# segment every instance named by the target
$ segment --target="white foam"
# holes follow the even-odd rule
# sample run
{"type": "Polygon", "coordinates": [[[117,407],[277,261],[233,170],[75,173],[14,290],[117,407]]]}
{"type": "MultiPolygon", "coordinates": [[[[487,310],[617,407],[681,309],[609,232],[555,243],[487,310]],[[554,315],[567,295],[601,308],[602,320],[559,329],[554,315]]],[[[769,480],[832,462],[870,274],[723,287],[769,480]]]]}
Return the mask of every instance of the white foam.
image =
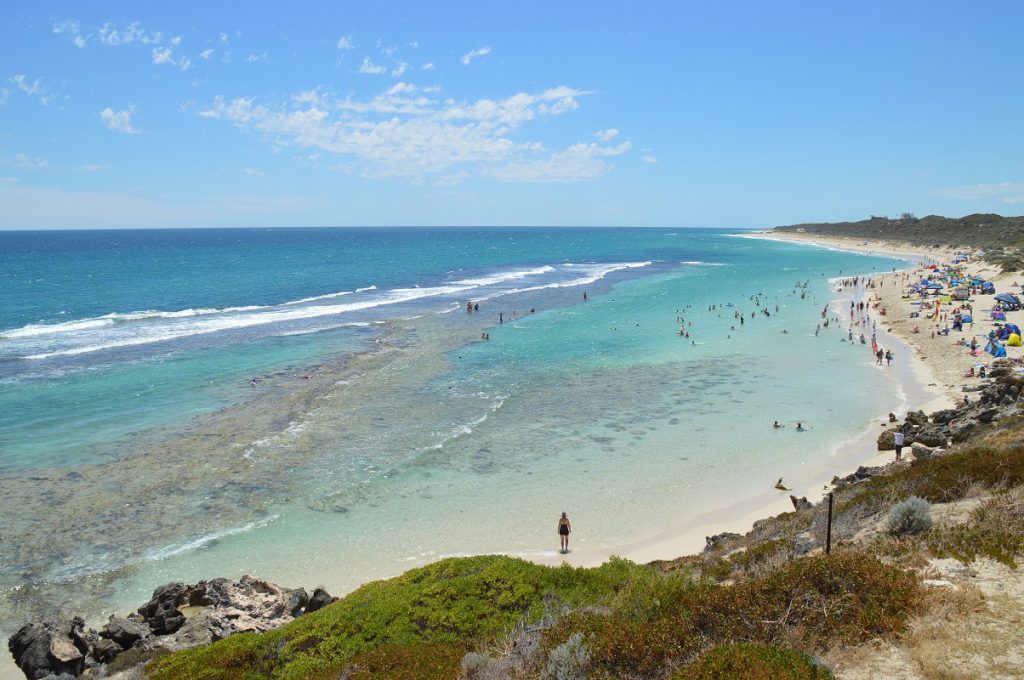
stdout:
{"type": "Polygon", "coordinates": [[[226,537],[240,534],[264,527],[276,520],[280,516],[275,514],[265,519],[247,523],[243,525],[212,532],[187,542],[168,546],[148,551],[142,558],[147,561],[159,561],[197,550],[226,537]]]}
{"type": "Polygon", "coordinates": [[[550,266],[544,266],[526,270],[520,270],[495,274],[474,279],[465,279],[454,282],[461,285],[482,286],[492,285],[519,279],[531,276],[536,276],[555,271],[554,267],[550,266]]]}

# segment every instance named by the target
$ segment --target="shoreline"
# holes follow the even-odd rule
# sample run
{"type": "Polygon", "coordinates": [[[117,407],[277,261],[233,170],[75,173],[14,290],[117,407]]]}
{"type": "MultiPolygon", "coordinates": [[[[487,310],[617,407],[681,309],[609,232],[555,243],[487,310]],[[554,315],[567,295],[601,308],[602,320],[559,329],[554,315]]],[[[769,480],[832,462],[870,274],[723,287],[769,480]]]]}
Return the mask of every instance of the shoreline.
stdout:
{"type": "MultiPolygon", "coordinates": [[[[747,533],[757,521],[793,510],[790,494],[816,502],[827,495],[832,478],[853,473],[859,466],[878,467],[893,462],[892,451],[878,451],[876,444],[880,420],[885,425],[886,414],[879,414],[856,436],[834,444],[825,461],[787,491],[769,490],[755,497],[740,499],[721,509],[707,511],[633,543],[609,548],[590,549],[554,557],[534,557],[529,559],[542,564],[557,565],[564,562],[577,566],[591,567],[601,564],[614,554],[639,563],[674,559],[681,556],[700,553],[706,545],[706,537],[724,532],[747,533]]],[[[953,399],[932,386],[938,384],[930,363],[910,361],[897,365],[889,376],[903,399],[895,414],[900,417],[911,411],[922,410],[929,412],[953,406],[953,399]]],[[[758,234],[741,234],[741,238],[761,238],[873,255],[894,256],[907,259],[912,266],[894,273],[911,271],[935,259],[935,253],[924,249],[907,248],[905,244],[889,244],[883,249],[837,239],[793,237],[783,238],[758,234]]],[[[879,335],[880,341],[887,341],[906,357],[916,356],[911,340],[883,326],[879,335]]],[[[857,298],[866,291],[858,288],[857,298]]]]}

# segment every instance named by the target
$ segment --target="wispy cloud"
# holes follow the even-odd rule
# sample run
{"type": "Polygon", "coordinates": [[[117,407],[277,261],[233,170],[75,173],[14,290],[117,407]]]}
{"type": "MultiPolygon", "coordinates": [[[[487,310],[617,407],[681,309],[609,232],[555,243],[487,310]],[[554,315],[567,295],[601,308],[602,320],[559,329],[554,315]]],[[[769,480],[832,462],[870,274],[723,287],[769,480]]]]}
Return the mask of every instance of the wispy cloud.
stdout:
{"type": "Polygon", "coordinates": [[[145,30],[139,22],[132,22],[123,27],[109,22],[100,27],[98,34],[98,39],[101,44],[112,47],[139,43],[143,45],[149,45],[160,44],[163,40],[163,32],[154,32],[145,30]]]}
{"type": "Polygon", "coordinates": [[[6,157],[0,156],[0,166],[13,167],[28,170],[41,170],[49,168],[49,163],[45,158],[39,157],[34,157],[24,153],[19,153],[11,157],[6,157]]]}
{"type": "Polygon", "coordinates": [[[200,52],[198,56],[203,59],[207,60],[215,53],[214,49],[210,48],[200,52]]]}
{"type": "Polygon", "coordinates": [[[990,201],[995,201],[1013,205],[1024,204],[1024,183],[1013,183],[1005,182],[993,184],[982,184],[938,189],[933,191],[932,195],[943,197],[975,202],[990,201]]]}
{"type": "Polygon", "coordinates": [[[387,72],[387,68],[383,65],[374,64],[369,57],[364,57],[363,61],[359,69],[359,73],[377,75],[383,74],[387,72]]]}
{"type": "Polygon", "coordinates": [[[391,72],[392,77],[401,77],[408,69],[410,65],[406,62],[400,62],[391,72]]]}
{"type": "Polygon", "coordinates": [[[191,68],[191,62],[188,57],[184,56],[176,58],[173,54],[173,47],[157,47],[152,49],[152,60],[154,64],[166,64],[176,66],[184,70],[191,68]]]}
{"type": "Polygon", "coordinates": [[[435,70],[435,65],[431,62],[427,62],[420,66],[420,70],[427,71],[431,71],[435,70]]]}
{"type": "Polygon", "coordinates": [[[47,106],[56,100],[60,100],[65,98],[62,94],[52,92],[45,84],[42,78],[29,79],[28,75],[22,74],[18,74],[10,77],[9,82],[15,85],[19,91],[31,98],[36,99],[42,106],[47,106]]]}
{"type": "Polygon", "coordinates": [[[243,168],[242,172],[247,175],[260,178],[266,178],[266,173],[254,168],[243,168]]]}
{"type": "Polygon", "coordinates": [[[131,118],[135,111],[135,107],[131,104],[128,109],[116,111],[109,107],[99,112],[98,115],[108,129],[128,134],[138,134],[140,130],[133,127],[131,118]]]}
{"type": "Polygon", "coordinates": [[[642,156],[642,160],[646,163],[650,164],[654,164],[657,163],[657,158],[654,156],[649,154],[647,155],[642,156]]]}
{"type": "Polygon", "coordinates": [[[602,130],[594,133],[594,137],[598,139],[603,142],[607,142],[612,140],[619,134],[619,130],[613,128],[609,128],[611,129],[602,130]]]}
{"type": "Polygon", "coordinates": [[[439,100],[434,96],[438,89],[399,82],[371,99],[342,98],[317,90],[298,93],[277,105],[258,103],[255,98],[216,99],[211,107],[199,112],[201,116],[230,123],[239,129],[263,134],[276,147],[291,145],[314,151],[313,156],[325,151],[340,156],[349,164],[354,163],[368,177],[404,176],[416,181],[481,174],[506,181],[547,182],[583,181],[598,178],[610,170],[609,158],[623,154],[632,147],[628,141],[615,146],[581,141],[562,150],[552,150],[539,142],[518,139],[523,127],[537,118],[562,115],[574,110],[589,92],[562,86],[534,93],[520,92],[501,100],[481,99],[473,101],[439,100]]]}
{"type": "Polygon", "coordinates": [[[259,62],[262,61],[266,61],[268,57],[268,53],[266,52],[259,53],[261,54],[252,53],[247,57],[246,61],[249,63],[259,62]]]}
{"type": "Polygon", "coordinates": [[[351,35],[347,36],[343,36],[338,40],[337,45],[337,49],[342,50],[350,50],[356,48],[351,35]]]}
{"type": "Polygon", "coordinates": [[[66,20],[52,25],[52,33],[59,35],[66,35],[76,47],[81,48],[86,47],[87,41],[85,37],[81,35],[79,23],[73,20],[66,20]]]}
{"type": "Polygon", "coordinates": [[[472,50],[461,57],[461,63],[464,65],[468,65],[476,58],[488,55],[491,51],[491,47],[485,46],[480,48],[472,50]]]}

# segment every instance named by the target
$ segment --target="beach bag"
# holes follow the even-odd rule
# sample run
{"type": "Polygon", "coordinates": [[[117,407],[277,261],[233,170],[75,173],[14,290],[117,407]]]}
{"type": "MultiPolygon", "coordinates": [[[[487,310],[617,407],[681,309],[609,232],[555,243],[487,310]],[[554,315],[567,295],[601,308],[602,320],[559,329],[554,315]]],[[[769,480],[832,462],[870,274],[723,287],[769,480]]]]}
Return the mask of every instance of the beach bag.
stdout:
{"type": "Polygon", "coordinates": [[[1018,347],[1022,346],[1021,335],[1014,333],[1012,333],[1007,340],[1007,345],[1014,347],[1018,347]]]}

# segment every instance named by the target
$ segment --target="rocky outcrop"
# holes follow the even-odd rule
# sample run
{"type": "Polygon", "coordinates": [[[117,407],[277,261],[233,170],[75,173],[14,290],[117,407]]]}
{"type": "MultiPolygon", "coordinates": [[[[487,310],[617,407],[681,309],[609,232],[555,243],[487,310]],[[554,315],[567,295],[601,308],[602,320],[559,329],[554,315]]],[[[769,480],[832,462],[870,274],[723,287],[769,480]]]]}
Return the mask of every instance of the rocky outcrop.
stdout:
{"type": "Polygon", "coordinates": [[[794,510],[798,512],[804,511],[813,510],[814,506],[806,497],[797,498],[795,495],[790,495],[790,499],[794,507],[794,510]]]}
{"type": "Polygon", "coordinates": [[[62,675],[77,677],[89,669],[93,678],[129,669],[171,652],[207,644],[240,632],[261,632],[279,627],[297,617],[320,609],[337,600],[321,588],[316,589],[312,598],[302,589],[288,589],[246,574],[237,582],[221,578],[190,585],[174,582],[157,588],[148,602],[127,617],[112,616],[99,632],[85,629],[84,621],[77,617],[69,622],[27,623],[10,638],[8,645],[16,663],[30,680],[62,675]]]}
{"type": "Polygon", "coordinates": [[[710,552],[717,549],[726,543],[743,537],[740,534],[731,532],[724,532],[713,536],[706,537],[706,546],[703,552],[710,552]]]}
{"type": "Polygon", "coordinates": [[[948,430],[942,426],[936,425],[925,425],[918,428],[908,439],[908,443],[919,443],[931,447],[945,446],[947,444],[948,430]]]}
{"type": "Polygon", "coordinates": [[[894,439],[897,429],[894,428],[883,431],[879,436],[877,440],[877,448],[879,451],[892,450],[895,446],[894,439]]]}

